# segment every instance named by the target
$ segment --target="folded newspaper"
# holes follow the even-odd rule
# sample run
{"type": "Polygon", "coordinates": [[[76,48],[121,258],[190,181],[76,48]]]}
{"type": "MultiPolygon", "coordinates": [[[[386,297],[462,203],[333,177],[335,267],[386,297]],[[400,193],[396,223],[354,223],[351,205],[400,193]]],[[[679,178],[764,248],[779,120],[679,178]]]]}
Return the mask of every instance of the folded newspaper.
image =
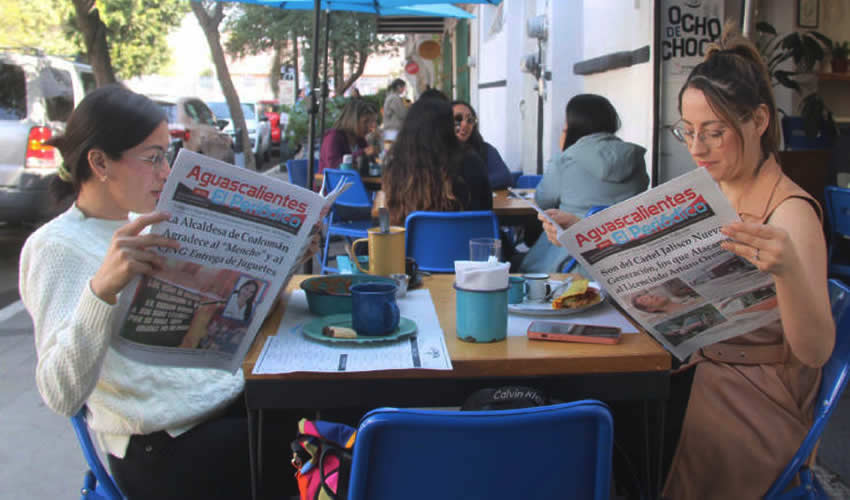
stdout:
{"type": "Polygon", "coordinates": [[[749,332],[779,320],[775,286],[769,274],[760,271],[747,260],[721,248],[720,243],[727,239],[720,231],[722,226],[740,220],[729,202],[705,169],[697,169],[582,220],[559,235],[559,240],[588,272],[626,311],[675,356],[682,360],[701,347],[749,332]]]}
{"type": "Polygon", "coordinates": [[[152,227],[150,232],[167,236],[181,243],[179,249],[161,248],[154,250],[166,257],[166,265],[154,274],[135,278],[120,294],[113,347],[127,357],[152,364],[218,368],[236,372],[282,287],[296,270],[296,262],[311,241],[311,230],[320,220],[322,214],[349,185],[342,183],[325,197],[311,191],[256,172],[248,171],[184,149],[177,156],[156,208],[171,214],[171,218],[152,227]]]}

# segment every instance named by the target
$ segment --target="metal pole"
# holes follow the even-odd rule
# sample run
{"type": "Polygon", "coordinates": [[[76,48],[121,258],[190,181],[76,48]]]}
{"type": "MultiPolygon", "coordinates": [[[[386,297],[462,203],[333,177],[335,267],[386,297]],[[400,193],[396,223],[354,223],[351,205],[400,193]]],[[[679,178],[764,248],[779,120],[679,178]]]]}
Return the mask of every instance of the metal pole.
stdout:
{"type": "Polygon", "coordinates": [[[327,10],[325,14],[324,50],[325,51],[323,72],[321,109],[320,116],[320,124],[319,128],[320,132],[319,137],[323,137],[325,130],[325,123],[327,103],[327,99],[329,95],[328,80],[329,52],[329,43],[330,17],[330,10],[327,10]]]}
{"type": "Polygon", "coordinates": [[[308,109],[308,144],[307,157],[308,161],[307,178],[307,185],[309,189],[313,189],[314,180],[313,178],[315,169],[314,146],[316,137],[316,127],[315,116],[318,110],[317,107],[316,96],[318,89],[316,85],[318,80],[318,59],[319,32],[320,0],[314,0],[313,35],[312,45],[313,49],[312,54],[313,61],[311,71],[310,85],[312,88],[310,94],[308,109]]]}
{"type": "Polygon", "coordinates": [[[542,48],[542,42],[538,38],[538,64],[537,75],[538,87],[537,91],[538,95],[537,104],[537,155],[536,159],[537,169],[537,175],[543,175],[543,136],[544,122],[543,118],[544,104],[544,71],[542,48]]]}

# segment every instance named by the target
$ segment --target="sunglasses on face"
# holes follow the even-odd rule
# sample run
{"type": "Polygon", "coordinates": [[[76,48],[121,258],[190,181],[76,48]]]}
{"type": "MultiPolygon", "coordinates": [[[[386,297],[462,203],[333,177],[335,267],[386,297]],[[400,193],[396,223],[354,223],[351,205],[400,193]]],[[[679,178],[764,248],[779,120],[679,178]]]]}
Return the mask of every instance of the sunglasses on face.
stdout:
{"type": "Polygon", "coordinates": [[[463,115],[457,114],[459,115],[454,115],[454,121],[455,125],[459,127],[465,120],[468,125],[474,126],[477,122],[476,117],[471,115],[463,115]]]}

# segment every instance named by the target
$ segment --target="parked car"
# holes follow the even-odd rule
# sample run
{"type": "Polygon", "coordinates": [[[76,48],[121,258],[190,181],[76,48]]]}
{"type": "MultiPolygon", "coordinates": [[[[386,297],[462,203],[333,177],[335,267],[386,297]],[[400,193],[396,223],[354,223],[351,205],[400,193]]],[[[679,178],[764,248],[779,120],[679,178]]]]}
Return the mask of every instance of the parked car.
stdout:
{"type": "Polygon", "coordinates": [[[57,150],[43,144],[53,136],[63,132],[69,115],[86,93],[95,88],[95,80],[90,66],[59,57],[46,55],[36,49],[0,51],[0,221],[11,223],[38,223],[48,220],[69,206],[71,199],[54,202],[48,192],[48,186],[62,160],[57,150]]]}
{"type": "Polygon", "coordinates": [[[153,97],[152,99],[164,110],[168,118],[169,133],[173,139],[169,147],[169,162],[173,162],[173,158],[180,149],[184,148],[230,163],[234,162],[233,140],[230,134],[222,131],[226,124],[223,120],[219,123],[214,114],[204,102],[194,97],[185,97],[173,98],[153,97]]]}
{"type": "MultiPolygon", "coordinates": [[[[254,155],[257,168],[261,166],[263,162],[270,158],[271,138],[271,129],[269,119],[265,116],[257,113],[257,104],[252,102],[242,102],[241,105],[250,141],[250,149],[254,155]]],[[[229,108],[226,102],[220,101],[207,103],[216,117],[228,121],[227,125],[222,130],[234,136],[235,141],[235,132],[233,126],[229,108]]],[[[245,151],[247,153],[249,149],[246,144],[245,151]]]]}

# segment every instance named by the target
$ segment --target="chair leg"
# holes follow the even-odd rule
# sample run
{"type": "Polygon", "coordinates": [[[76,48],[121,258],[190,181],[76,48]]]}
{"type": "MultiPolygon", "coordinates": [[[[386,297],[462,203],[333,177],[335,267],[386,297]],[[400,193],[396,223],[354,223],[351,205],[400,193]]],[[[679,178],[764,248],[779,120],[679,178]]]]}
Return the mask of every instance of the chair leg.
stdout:
{"type": "Polygon", "coordinates": [[[329,247],[330,240],[332,235],[330,230],[333,218],[333,213],[332,211],[328,218],[326,224],[326,232],[327,230],[322,257],[320,274],[326,274],[327,270],[327,263],[329,247]]]}

